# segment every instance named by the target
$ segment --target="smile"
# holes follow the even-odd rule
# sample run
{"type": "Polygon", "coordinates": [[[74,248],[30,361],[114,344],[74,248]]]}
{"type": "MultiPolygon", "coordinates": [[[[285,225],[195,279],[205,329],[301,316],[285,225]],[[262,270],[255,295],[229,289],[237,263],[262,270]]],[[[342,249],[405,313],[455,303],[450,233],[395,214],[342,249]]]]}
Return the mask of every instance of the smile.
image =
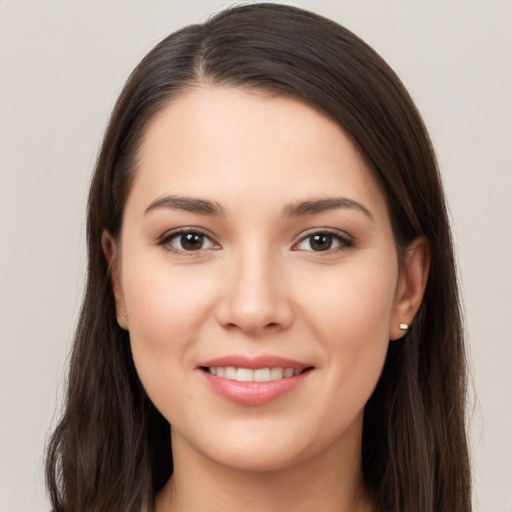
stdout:
{"type": "Polygon", "coordinates": [[[229,355],[203,362],[196,367],[204,377],[209,388],[217,395],[226,400],[245,406],[261,406],[270,403],[300,387],[309,379],[315,367],[292,359],[269,355],[261,355],[257,357],[250,357],[243,355],[229,355]]]}
{"type": "Polygon", "coordinates": [[[208,367],[204,369],[212,375],[229,380],[234,380],[240,382],[267,382],[274,381],[299,375],[304,370],[291,368],[271,367],[255,369],[245,368],[236,368],[232,366],[220,367],[208,367]]]}

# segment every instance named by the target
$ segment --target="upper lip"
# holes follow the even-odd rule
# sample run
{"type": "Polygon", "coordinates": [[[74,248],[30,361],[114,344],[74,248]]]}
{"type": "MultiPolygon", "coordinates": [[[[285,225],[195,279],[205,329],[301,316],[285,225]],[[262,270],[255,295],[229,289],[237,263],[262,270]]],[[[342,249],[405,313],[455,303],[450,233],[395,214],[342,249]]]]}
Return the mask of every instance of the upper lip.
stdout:
{"type": "Polygon", "coordinates": [[[252,357],[245,355],[234,354],[219,357],[202,362],[197,366],[198,368],[205,367],[229,367],[253,369],[270,368],[290,368],[303,370],[304,369],[313,366],[298,361],[278,356],[270,355],[263,355],[252,357]]]}

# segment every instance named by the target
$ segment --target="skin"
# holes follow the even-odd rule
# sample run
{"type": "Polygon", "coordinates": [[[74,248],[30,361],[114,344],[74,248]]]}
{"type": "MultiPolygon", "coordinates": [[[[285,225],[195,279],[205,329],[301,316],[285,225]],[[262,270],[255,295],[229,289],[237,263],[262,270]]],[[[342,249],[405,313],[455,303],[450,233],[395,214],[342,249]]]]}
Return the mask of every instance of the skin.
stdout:
{"type": "Polygon", "coordinates": [[[175,474],[157,498],[156,510],[216,510],[272,511],[290,507],[296,510],[350,511],[371,510],[371,501],[362,477],[360,452],[363,410],[380,376],[389,342],[404,335],[398,324],[411,322],[420,305],[427,277],[428,251],[422,238],[411,244],[403,264],[399,264],[385,197],[357,149],[336,123],[297,100],[237,89],[199,85],[169,103],[150,123],[141,146],[135,178],[125,206],[121,238],[116,242],[105,231],[102,244],[112,267],[112,280],[120,326],[129,330],[135,364],[148,395],[171,424],[175,474]],[[253,406],[234,403],[212,391],[197,365],[202,361],[230,354],[276,355],[306,363],[313,368],[299,387],[268,404],[253,406]],[[154,204],[164,196],[182,196],[214,201],[223,209],[223,216],[198,213],[154,204]],[[363,207],[347,206],[293,216],[282,214],[294,203],[329,198],[347,198],[363,207]],[[192,227],[206,235],[201,249],[185,251],[176,230],[192,227]],[[310,235],[334,231],[330,250],[316,250],[310,235]]]}

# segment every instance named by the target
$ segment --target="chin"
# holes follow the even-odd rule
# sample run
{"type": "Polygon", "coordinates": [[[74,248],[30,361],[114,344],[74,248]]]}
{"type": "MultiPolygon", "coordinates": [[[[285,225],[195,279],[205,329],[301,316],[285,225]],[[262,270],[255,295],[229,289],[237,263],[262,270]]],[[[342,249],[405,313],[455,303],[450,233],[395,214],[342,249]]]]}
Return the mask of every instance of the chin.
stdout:
{"type": "Polygon", "coordinates": [[[207,459],[222,466],[245,472],[270,472],[299,466],[303,463],[313,461],[317,456],[331,452],[342,452],[346,455],[354,449],[360,451],[360,432],[361,424],[359,416],[355,421],[337,428],[331,425],[323,429],[317,425],[307,422],[301,425],[295,420],[293,426],[289,423],[257,420],[237,422],[232,421],[218,429],[210,428],[206,437],[203,432],[197,432],[200,436],[187,437],[192,449],[207,459]]]}
{"type": "Polygon", "coordinates": [[[288,447],[278,447],[270,444],[262,445],[261,440],[253,446],[217,446],[213,453],[208,454],[210,459],[219,464],[242,472],[271,472],[280,470],[294,466],[304,461],[308,458],[304,451],[300,449],[288,447]]]}

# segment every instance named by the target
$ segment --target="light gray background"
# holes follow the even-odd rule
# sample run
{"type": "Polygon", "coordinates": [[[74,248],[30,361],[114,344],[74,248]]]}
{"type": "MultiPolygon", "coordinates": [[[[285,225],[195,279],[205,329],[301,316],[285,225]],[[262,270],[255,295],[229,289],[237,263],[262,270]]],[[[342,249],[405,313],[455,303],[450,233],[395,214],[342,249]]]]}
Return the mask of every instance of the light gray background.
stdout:
{"type": "MultiPolygon", "coordinates": [[[[86,1],[0,0],[0,325],[1,329],[0,376],[0,512],[48,510],[43,484],[42,451],[62,393],[63,373],[81,294],[85,263],[84,212],[89,177],[111,107],[131,69],[156,42],[182,25],[200,20],[229,3],[216,0],[86,1]]],[[[404,80],[422,112],[436,146],[450,204],[460,264],[477,401],[471,412],[476,511],[512,512],[512,369],[512,174],[510,169],[512,141],[512,0],[455,1],[451,0],[304,0],[289,3],[314,10],[346,25],[378,50],[404,80]]]]}

